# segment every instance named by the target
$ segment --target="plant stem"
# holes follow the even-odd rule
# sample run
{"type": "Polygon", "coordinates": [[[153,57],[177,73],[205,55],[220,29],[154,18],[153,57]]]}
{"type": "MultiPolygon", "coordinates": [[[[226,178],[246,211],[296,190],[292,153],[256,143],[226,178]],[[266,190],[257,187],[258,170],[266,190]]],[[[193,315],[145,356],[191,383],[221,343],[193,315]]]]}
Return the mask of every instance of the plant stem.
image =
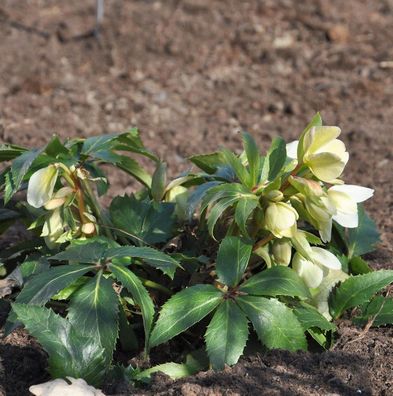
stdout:
{"type": "Polygon", "coordinates": [[[253,250],[254,251],[255,251],[261,247],[265,246],[268,243],[273,239],[274,239],[274,235],[273,234],[269,234],[269,235],[259,241],[254,245],[253,250]]]}
{"type": "Polygon", "coordinates": [[[283,192],[290,186],[289,177],[290,176],[295,176],[300,170],[302,166],[302,163],[299,163],[295,168],[290,174],[280,188],[280,191],[283,192]]]}
{"type": "Polygon", "coordinates": [[[172,296],[172,291],[165,287],[153,281],[149,280],[139,277],[139,278],[142,282],[144,286],[158,290],[162,292],[167,295],[172,296]]]}

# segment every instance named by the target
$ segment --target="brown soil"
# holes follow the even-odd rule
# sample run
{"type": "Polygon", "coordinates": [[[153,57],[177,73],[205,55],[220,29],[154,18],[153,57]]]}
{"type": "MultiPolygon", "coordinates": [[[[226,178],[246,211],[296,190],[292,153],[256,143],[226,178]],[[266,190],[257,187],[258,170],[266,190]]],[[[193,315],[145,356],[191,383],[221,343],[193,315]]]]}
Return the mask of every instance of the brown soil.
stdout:
{"type": "MultiPolygon", "coordinates": [[[[352,157],[344,175],[347,182],[372,187],[377,191],[367,207],[382,233],[382,242],[377,252],[369,257],[374,268],[392,268],[393,236],[392,206],[393,112],[393,1],[339,0],[268,0],[264,1],[212,0],[123,1],[107,0],[105,21],[99,39],[82,36],[94,26],[94,1],[3,0],[0,5],[0,141],[32,146],[43,144],[53,132],[63,136],[87,136],[124,130],[137,124],[147,145],[167,160],[174,175],[189,166],[183,158],[192,153],[213,150],[221,145],[239,149],[239,130],[246,129],[254,135],[263,148],[267,147],[272,137],[279,134],[288,140],[296,137],[316,110],[321,110],[326,124],[339,125],[352,157]]],[[[319,395],[323,394],[390,395],[393,388],[393,353],[392,328],[372,329],[361,338],[359,330],[342,323],[335,350],[320,354],[271,352],[257,357],[245,358],[236,366],[221,373],[202,373],[194,377],[173,382],[161,376],[157,377],[150,390],[138,394],[209,395],[284,394],[319,395]]],[[[28,395],[27,386],[45,379],[45,357],[32,339],[21,331],[0,342],[2,365],[0,372],[0,391],[7,395],[28,395]]],[[[113,194],[133,189],[127,176],[115,174],[113,194]]]]}

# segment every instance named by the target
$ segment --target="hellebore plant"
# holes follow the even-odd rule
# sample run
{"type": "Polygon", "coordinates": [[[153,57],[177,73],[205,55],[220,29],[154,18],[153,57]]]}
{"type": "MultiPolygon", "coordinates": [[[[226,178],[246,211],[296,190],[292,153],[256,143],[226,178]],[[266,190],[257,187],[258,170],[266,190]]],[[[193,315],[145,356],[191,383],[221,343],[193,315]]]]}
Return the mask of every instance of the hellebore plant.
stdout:
{"type": "Polygon", "coordinates": [[[136,129],[120,134],[69,140],[63,143],[55,136],[44,148],[32,150],[6,144],[0,145],[0,160],[5,162],[1,177],[4,206],[0,209],[0,229],[3,233],[15,220],[24,224],[30,233],[25,240],[0,253],[2,274],[8,280],[13,280],[14,290],[0,290],[12,306],[5,328],[7,334],[22,324],[40,342],[48,354],[50,374],[55,378],[83,378],[92,385],[100,385],[105,377],[111,375],[134,381],[148,381],[152,373],[161,371],[176,379],[206,368],[221,369],[238,361],[252,333],[259,338],[262,348],[279,348],[293,351],[306,349],[312,342],[328,349],[334,340],[335,320],[354,307],[358,307],[356,323],[363,324],[371,318],[379,325],[393,322],[393,315],[387,309],[393,306],[391,298],[383,296],[383,289],[393,281],[393,270],[373,271],[360,256],[373,250],[379,238],[373,223],[360,204],[373,196],[373,189],[344,184],[342,174],[349,157],[337,127],[324,126],[318,113],[303,132],[298,141],[287,144],[279,137],[274,140],[266,155],[262,156],[252,136],[243,132],[243,152],[239,155],[225,149],[188,158],[196,168],[167,183],[165,164],[144,146],[136,129]],[[158,346],[175,339],[184,346],[183,362],[168,362],[146,369],[114,365],[113,354],[116,348],[131,354],[143,353],[145,367],[158,346]],[[100,197],[107,192],[109,184],[102,167],[110,164],[134,177],[144,187],[134,194],[114,197],[108,208],[102,207],[100,197]],[[156,170],[151,176],[134,156],[142,156],[151,161],[156,170]],[[26,202],[22,192],[27,188],[26,202]]]}

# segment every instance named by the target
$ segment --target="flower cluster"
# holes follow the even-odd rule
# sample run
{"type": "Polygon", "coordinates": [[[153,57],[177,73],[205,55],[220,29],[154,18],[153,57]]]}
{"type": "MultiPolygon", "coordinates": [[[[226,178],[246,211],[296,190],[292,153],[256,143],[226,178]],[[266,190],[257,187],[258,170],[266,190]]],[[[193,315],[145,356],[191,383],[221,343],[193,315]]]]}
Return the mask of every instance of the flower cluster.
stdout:
{"type": "Polygon", "coordinates": [[[340,178],[348,159],[348,155],[344,143],[337,139],[341,131],[338,127],[322,126],[315,126],[304,132],[299,141],[292,142],[287,145],[287,156],[294,162],[294,167],[280,191],[270,192],[266,197],[269,202],[265,211],[265,228],[279,239],[272,242],[271,250],[273,258],[276,264],[287,265],[291,262],[292,246],[296,251],[292,259],[292,266],[310,288],[318,288],[326,277],[336,274],[336,278],[341,276],[341,263],[331,252],[319,247],[311,247],[307,239],[307,233],[298,230],[297,225],[299,221],[304,221],[310,224],[318,231],[323,242],[331,241],[332,225],[333,221],[346,228],[356,228],[358,224],[358,209],[357,204],[370,198],[373,194],[373,189],[354,185],[346,185],[340,178]]]}
{"type": "Polygon", "coordinates": [[[52,246],[56,243],[62,243],[73,238],[76,235],[91,235],[95,233],[96,229],[96,219],[84,202],[84,195],[81,190],[83,182],[88,179],[87,172],[73,166],[69,168],[65,165],[61,163],[56,163],[50,165],[35,172],[31,177],[29,181],[27,193],[27,200],[28,204],[35,208],[45,208],[47,212],[43,215],[44,221],[41,236],[43,236],[48,246],[52,246]]]}

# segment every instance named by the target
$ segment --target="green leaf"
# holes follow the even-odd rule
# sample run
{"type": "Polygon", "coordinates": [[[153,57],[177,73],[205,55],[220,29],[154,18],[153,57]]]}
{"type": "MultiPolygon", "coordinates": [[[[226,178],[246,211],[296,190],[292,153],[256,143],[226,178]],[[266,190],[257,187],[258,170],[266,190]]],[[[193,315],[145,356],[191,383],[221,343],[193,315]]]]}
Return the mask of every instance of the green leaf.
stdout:
{"type": "Polygon", "coordinates": [[[167,341],[186,330],[201,320],[217,307],[222,300],[223,296],[222,292],[211,285],[195,285],[179,292],[170,298],[162,307],[159,318],[152,332],[150,343],[150,347],[154,347],[167,341]]]}
{"type": "Polygon", "coordinates": [[[253,324],[259,339],[264,344],[270,349],[284,349],[292,351],[307,349],[307,344],[303,329],[300,323],[291,309],[276,299],[269,299],[261,297],[251,296],[242,296],[237,298],[237,302],[244,311],[253,324]]]}
{"type": "Polygon", "coordinates": [[[57,378],[63,378],[67,376],[75,378],[83,378],[89,383],[96,386],[101,384],[108,367],[104,357],[104,351],[94,338],[82,336],[70,323],[69,321],[56,314],[51,310],[43,307],[15,303],[11,305],[18,317],[23,323],[31,335],[35,337],[47,352],[49,356],[49,371],[52,377],[57,378]]]}
{"type": "Polygon", "coordinates": [[[286,158],[286,146],[285,142],[282,138],[277,137],[273,141],[270,149],[268,154],[269,166],[268,180],[272,181],[277,177],[285,164],[286,158]]]}
{"type": "Polygon", "coordinates": [[[82,148],[81,153],[87,155],[91,155],[102,150],[106,150],[111,147],[110,143],[118,136],[115,134],[107,134],[109,135],[104,135],[91,137],[84,140],[82,148]]]}
{"type": "Polygon", "coordinates": [[[247,157],[249,168],[250,178],[254,187],[258,182],[260,178],[261,170],[261,159],[258,148],[254,139],[251,135],[246,132],[243,132],[243,143],[247,157]]]}
{"type": "Polygon", "coordinates": [[[13,159],[19,156],[23,153],[27,151],[28,150],[24,148],[16,145],[8,144],[0,144],[0,162],[8,161],[13,159]]]}
{"type": "Polygon", "coordinates": [[[95,268],[93,265],[80,265],[74,264],[72,265],[65,265],[52,268],[45,272],[39,273],[31,278],[26,284],[16,299],[16,303],[26,303],[40,305],[45,304],[51,297],[83,275],[95,268]]]}
{"type": "Polygon", "coordinates": [[[358,205],[358,212],[359,224],[357,228],[352,228],[348,230],[348,255],[351,259],[354,256],[360,256],[371,251],[375,250],[375,245],[379,242],[380,238],[379,233],[374,222],[366,213],[362,205],[358,205]]]}
{"type": "Polygon", "coordinates": [[[252,181],[250,177],[250,175],[246,168],[242,163],[240,159],[232,152],[226,149],[225,148],[222,152],[224,158],[227,164],[229,164],[234,171],[236,175],[239,180],[243,185],[248,187],[251,188],[253,187],[252,181]]]}
{"type": "Polygon", "coordinates": [[[218,370],[224,369],[226,365],[231,365],[236,364],[239,358],[242,354],[248,338],[248,321],[242,310],[238,307],[236,303],[230,300],[226,300],[219,306],[206,330],[205,338],[207,350],[213,369],[218,370]]]}
{"type": "Polygon", "coordinates": [[[227,209],[238,201],[240,199],[237,197],[232,197],[228,198],[224,198],[214,205],[209,214],[207,222],[209,234],[215,239],[214,234],[214,229],[216,224],[218,220],[226,209],[227,209]]]}
{"type": "Polygon", "coordinates": [[[255,199],[249,199],[245,198],[239,201],[238,202],[236,206],[235,215],[235,221],[244,235],[248,237],[248,232],[246,226],[247,221],[251,214],[258,205],[258,200],[256,196],[255,195],[255,199]]]}
{"type": "Polygon", "coordinates": [[[317,309],[310,305],[302,302],[299,306],[295,307],[293,311],[305,331],[311,328],[318,328],[322,330],[328,331],[332,330],[333,332],[336,328],[335,325],[327,320],[317,309]]]}
{"type": "Polygon", "coordinates": [[[19,267],[24,281],[25,281],[31,276],[49,270],[49,263],[46,257],[42,256],[32,255],[28,257],[24,260],[24,261],[19,267]]]}
{"type": "Polygon", "coordinates": [[[97,263],[105,258],[105,253],[107,249],[107,245],[102,242],[97,241],[95,242],[87,243],[79,245],[80,244],[71,245],[64,251],[50,257],[51,260],[62,261],[71,261],[81,263],[97,263]]]}
{"type": "Polygon", "coordinates": [[[41,153],[43,149],[35,149],[33,150],[27,151],[22,154],[13,161],[11,166],[12,184],[12,192],[5,197],[5,203],[7,203],[14,193],[15,194],[20,188],[23,180],[26,174],[31,166],[33,162],[41,153]]]}
{"type": "Polygon", "coordinates": [[[162,199],[164,195],[166,184],[166,172],[167,168],[166,163],[162,162],[159,162],[155,171],[152,178],[151,189],[151,194],[153,198],[156,202],[160,202],[162,199]]]}
{"type": "Polygon", "coordinates": [[[116,197],[112,202],[110,206],[110,214],[113,224],[127,235],[134,236],[137,243],[141,241],[147,244],[153,244],[165,242],[173,236],[174,222],[174,204],[170,203],[159,203],[154,204],[146,200],[138,200],[133,195],[129,196],[125,195],[124,197],[116,197]]]}
{"type": "Polygon", "coordinates": [[[216,263],[216,269],[219,277],[219,281],[229,286],[236,286],[241,279],[248,264],[252,250],[253,245],[243,241],[238,237],[228,236],[224,238],[219,247],[216,263]]]}
{"type": "Polygon", "coordinates": [[[147,348],[150,333],[153,321],[154,313],[154,305],[147,291],[138,277],[129,270],[123,266],[111,263],[108,267],[116,278],[131,294],[135,302],[140,308],[142,313],[144,326],[145,336],[145,343],[147,348]]]}
{"type": "Polygon", "coordinates": [[[258,273],[249,279],[240,287],[240,291],[253,295],[260,296],[288,296],[304,298],[310,298],[311,296],[309,290],[303,281],[295,271],[291,268],[283,266],[276,266],[258,273]]]}
{"type": "Polygon", "coordinates": [[[131,158],[126,156],[119,156],[121,160],[116,162],[116,166],[127,173],[136,178],[136,179],[147,187],[150,188],[152,180],[149,174],[138,162],[131,158]]]}
{"type": "Polygon", "coordinates": [[[59,139],[55,134],[45,148],[45,153],[54,158],[56,158],[60,155],[69,155],[70,153],[69,149],[66,148],[59,139]]]}
{"type": "Polygon", "coordinates": [[[102,271],[99,271],[97,275],[75,292],[72,296],[68,312],[67,318],[71,324],[77,329],[79,333],[88,338],[94,339],[96,343],[102,346],[105,352],[105,358],[108,365],[110,365],[118,334],[118,298],[112,286],[112,282],[108,279],[104,279],[102,271]]]}
{"type": "Polygon", "coordinates": [[[344,281],[330,296],[330,312],[334,318],[338,318],[345,310],[362,304],[370,300],[371,297],[377,292],[393,282],[393,270],[381,270],[361,275],[353,276],[344,281]]]}
{"type": "Polygon", "coordinates": [[[373,271],[373,269],[369,266],[367,262],[360,257],[356,256],[351,258],[349,262],[349,266],[351,273],[355,275],[368,273],[373,271]]]}
{"type": "Polygon", "coordinates": [[[197,166],[204,171],[209,174],[212,174],[216,172],[225,162],[224,158],[221,152],[216,152],[212,153],[199,155],[196,155],[188,158],[189,160],[197,166]]]}
{"type": "Polygon", "coordinates": [[[148,264],[160,270],[167,275],[172,279],[177,268],[181,268],[180,264],[176,260],[170,256],[162,252],[152,248],[148,247],[121,246],[121,247],[108,249],[106,256],[109,259],[125,257],[129,256],[139,258],[144,260],[148,264]]]}
{"type": "Polygon", "coordinates": [[[91,278],[87,276],[82,276],[56,294],[51,297],[51,299],[59,301],[64,300],[68,300],[74,293],[88,282],[91,278]]]}
{"type": "Polygon", "coordinates": [[[359,315],[353,319],[354,323],[358,325],[365,325],[371,320],[374,327],[385,325],[389,325],[393,324],[393,298],[389,298],[382,296],[376,296],[362,311],[360,315],[359,315]]]}

